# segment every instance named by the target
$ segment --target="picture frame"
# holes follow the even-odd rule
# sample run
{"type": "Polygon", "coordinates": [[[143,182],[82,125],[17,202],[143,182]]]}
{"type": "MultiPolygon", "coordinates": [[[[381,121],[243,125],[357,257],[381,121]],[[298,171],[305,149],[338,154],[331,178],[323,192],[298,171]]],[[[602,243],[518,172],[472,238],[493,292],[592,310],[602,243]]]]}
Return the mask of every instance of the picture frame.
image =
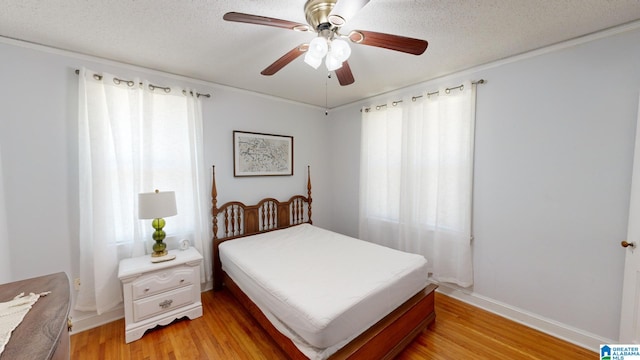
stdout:
{"type": "Polygon", "coordinates": [[[293,176],[293,157],[294,151],[293,140],[293,136],[280,135],[234,130],[233,137],[234,177],[263,176],[293,176]]]}

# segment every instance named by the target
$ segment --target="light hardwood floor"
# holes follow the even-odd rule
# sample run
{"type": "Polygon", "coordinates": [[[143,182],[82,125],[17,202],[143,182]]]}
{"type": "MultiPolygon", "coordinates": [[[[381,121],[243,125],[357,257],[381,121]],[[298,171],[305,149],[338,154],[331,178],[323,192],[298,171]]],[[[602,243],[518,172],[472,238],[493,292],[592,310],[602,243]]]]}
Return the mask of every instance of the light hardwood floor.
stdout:
{"type": "MultiPolygon", "coordinates": [[[[218,292],[206,292],[202,294],[204,317],[192,320],[179,320],[169,325],[148,331],[140,340],[125,345],[124,319],[92,329],[71,336],[71,359],[245,359],[283,359],[287,357],[235,300],[227,290],[218,292]]],[[[416,359],[596,359],[598,355],[595,350],[589,351],[469,305],[444,295],[436,293],[436,321],[428,330],[420,334],[397,358],[403,360],[416,359]]]]}

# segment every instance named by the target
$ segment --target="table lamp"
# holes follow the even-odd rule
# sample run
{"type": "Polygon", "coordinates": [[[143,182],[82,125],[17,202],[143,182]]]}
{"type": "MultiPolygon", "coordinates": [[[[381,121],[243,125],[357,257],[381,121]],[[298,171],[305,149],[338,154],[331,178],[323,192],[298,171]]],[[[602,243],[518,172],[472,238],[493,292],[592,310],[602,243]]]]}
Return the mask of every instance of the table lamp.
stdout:
{"type": "Polygon", "coordinates": [[[147,193],[139,193],[138,198],[139,219],[153,219],[152,226],[155,230],[152,237],[155,242],[153,246],[152,262],[166,261],[174,259],[175,255],[169,256],[166,249],[166,245],[163,241],[167,235],[163,229],[165,222],[164,217],[173,216],[177,214],[175,195],[174,191],[163,191],[155,190],[155,192],[147,193]]]}

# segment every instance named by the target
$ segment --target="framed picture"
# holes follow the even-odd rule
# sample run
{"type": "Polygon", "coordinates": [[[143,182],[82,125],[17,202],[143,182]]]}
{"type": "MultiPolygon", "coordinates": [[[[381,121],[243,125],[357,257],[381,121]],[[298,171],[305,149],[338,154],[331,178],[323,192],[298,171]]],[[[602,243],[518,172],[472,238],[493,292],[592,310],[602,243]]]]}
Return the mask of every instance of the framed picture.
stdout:
{"type": "Polygon", "coordinates": [[[255,176],[289,176],[293,175],[293,137],[289,136],[237,131],[233,131],[234,157],[234,177],[255,176]]]}

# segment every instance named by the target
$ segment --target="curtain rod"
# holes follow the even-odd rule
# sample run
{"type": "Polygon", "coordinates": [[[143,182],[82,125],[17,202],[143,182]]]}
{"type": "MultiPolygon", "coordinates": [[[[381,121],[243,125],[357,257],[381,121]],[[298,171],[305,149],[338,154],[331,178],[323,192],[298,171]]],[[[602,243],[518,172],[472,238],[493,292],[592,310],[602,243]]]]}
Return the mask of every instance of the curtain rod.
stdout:
{"type": "MultiPolygon", "coordinates": [[[[451,90],[458,89],[462,90],[464,86],[464,85],[455,86],[457,87],[446,88],[445,91],[448,94],[451,90]]],[[[480,80],[472,82],[472,85],[483,84],[487,81],[483,79],[480,79],[480,80]]],[[[379,110],[383,107],[387,107],[387,104],[382,104],[380,105],[376,105],[374,109],[379,110]]],[[[411,100],[414,102],[418,99],[424,96],[422,95],[412,96],[411,100]]],[[[428,98],[430,95],[435,95],[439,94],[439,90],[434,92],[429,92],[426,94],[428,98]]],[[[392,106],[396,106],[399,103],[404,102],[401,100],[397,100],[392,102],[392,106]]],[[[364,109],[365,113],[371,110],[369,107],[364,109]]],[[[360,113],[364,110],[360,108],[360,113]]]]}
{"type": "MultiPolygon", "coordinates": [[[[135,83],[131,80],[127,80],[116,78],[112,79],[117,86],[122,83],[126,83],[131,88],[135,83]]],[[[169,87],[165,87],[149,84],[149,90],[161,89],[165,91],[165,93],[169,93],[172,89],[169,87]]],[[[204,97],[210,98],[212,94],[204,93],[197,93],[196,91],[196,96],[199,97],[203,96],[204,97]]],[[[102,75],[97,74],[93,74],[93,78],[97,80],[102,80],[102,75]]],[[[80,71],[79,69],[75,69],[75,74],[79,75],[80,71]]],[[[182,90],[183,94],[186,95],[186,90],[182,90]]],[[[140,87],[144,83],[139,83],[140,87]]],[[[189,92],[193,95],[193,91],[189,92]]]]}

